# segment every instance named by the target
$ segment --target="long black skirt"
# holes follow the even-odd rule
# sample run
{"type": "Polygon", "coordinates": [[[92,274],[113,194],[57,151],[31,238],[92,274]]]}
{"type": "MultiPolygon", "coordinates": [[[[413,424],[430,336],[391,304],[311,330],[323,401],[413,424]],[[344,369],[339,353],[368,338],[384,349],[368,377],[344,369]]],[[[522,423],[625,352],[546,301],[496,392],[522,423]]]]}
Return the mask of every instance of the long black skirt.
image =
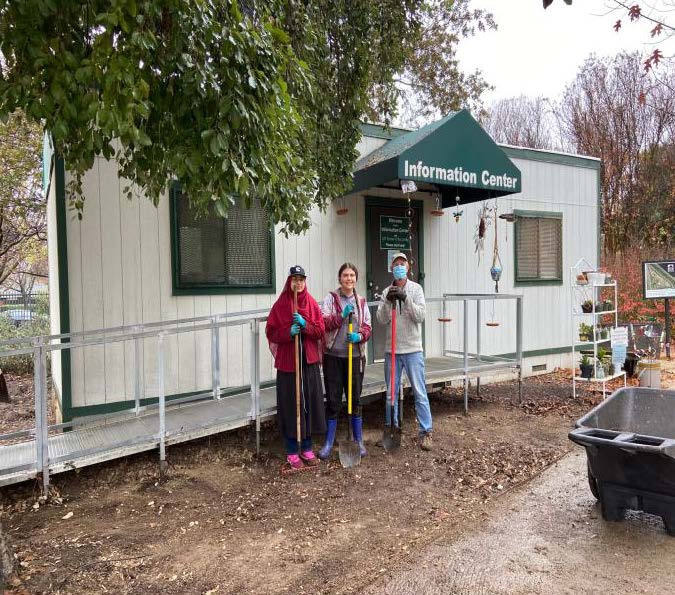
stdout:
{"type": "MultiPolygon", "coordinates": [[[[319,364],[307,364],[303,362],[301,373],[302,380],[301,385],[300,405],[301,439],[309,438],[314,433],[326,433],[326,427],[323,389],[321,380],[319,364]]],[[[277,419],[280,431],[285,438],[297,440],[296,423],[296,399],[295,372],[284,372],[277,370],[276,392],[277,406],[277,419]]]]}

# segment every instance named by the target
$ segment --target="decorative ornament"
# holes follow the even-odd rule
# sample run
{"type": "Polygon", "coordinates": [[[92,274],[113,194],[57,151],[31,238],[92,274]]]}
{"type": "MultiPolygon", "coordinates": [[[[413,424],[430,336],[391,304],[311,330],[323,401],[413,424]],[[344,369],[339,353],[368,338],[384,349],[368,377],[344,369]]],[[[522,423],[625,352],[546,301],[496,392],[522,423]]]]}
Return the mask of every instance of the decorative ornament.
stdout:
{"type": "Polygon", "coordinates": [[[456,223],[460,223],[459,222],[460,219],[463,214],[463,210],[459,210],[460,197],[457,195],[455,198],[456,205],[455,210],[452,214],[453,214],[456,223]]]}

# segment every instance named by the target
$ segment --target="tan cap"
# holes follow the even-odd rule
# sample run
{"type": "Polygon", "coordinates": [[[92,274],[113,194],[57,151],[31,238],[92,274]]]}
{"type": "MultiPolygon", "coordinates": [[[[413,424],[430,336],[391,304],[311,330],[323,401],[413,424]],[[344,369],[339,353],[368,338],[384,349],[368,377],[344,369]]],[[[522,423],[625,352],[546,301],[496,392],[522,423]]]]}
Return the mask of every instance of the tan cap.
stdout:
{"type": "Polygon", "coordinates": [[[408,257],[402,252],[397,252],[393,257],[391,262],[393,262],[397,259],[401,258],[407,261],[408,261],[408,257]]]}

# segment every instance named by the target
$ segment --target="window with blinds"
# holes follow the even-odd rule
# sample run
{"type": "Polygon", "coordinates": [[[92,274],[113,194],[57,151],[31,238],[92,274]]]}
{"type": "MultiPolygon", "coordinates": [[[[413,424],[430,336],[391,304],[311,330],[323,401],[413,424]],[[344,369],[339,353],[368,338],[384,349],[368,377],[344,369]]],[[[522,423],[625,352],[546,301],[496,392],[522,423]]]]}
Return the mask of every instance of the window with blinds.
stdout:
{"type": "Polygon", "coordinates": [[[562,215],[555,213],[541,215],[516,214],[515,227],[515,239],[516,282],[538,281],[543,282],[555,282],[562,281],[562,215]]]}
{"type": "Polygon", "coordinates": [[[172,197],[174,280],[174,290],[180,293],[197,293],[201,290],[210,293],[223,293],[268,290],[274,292],[273,234],[269,219],[258,199],[248,209],[239,200],[229,208],[227,219],[219,217],[213,209],[201,217],[197,215],[179,189],[173,188],[172,197]]]}

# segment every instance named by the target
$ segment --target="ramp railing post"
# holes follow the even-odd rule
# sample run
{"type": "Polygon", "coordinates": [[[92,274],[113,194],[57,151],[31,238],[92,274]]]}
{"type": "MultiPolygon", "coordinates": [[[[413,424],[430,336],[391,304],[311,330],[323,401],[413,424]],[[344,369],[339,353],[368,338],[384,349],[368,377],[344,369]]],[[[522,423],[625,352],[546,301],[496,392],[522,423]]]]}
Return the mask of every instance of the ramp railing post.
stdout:
{"type": "Polygon", "coordinates": [[[523,314],[522,309],[522,296],[518,296],[516,299],[516,323],[517,327],[516,332],[516,357],[518,364],[518,381],[519,385],[518,390],[518,403],[522,405],[522,391],[523,365],[522,358],[523,360],[522,335],[522,318],[523,314]]]}
{"type": "Polygon", "coordinates": [[[220,347],[220,329],[218,325],[218,321],[219,317],[217,315],[212,318],[211,341],[212,374],[212,383],[213,399],[220,399],[220,347]]]}
{"type": "Polygon", "coordinates": [[[469,381],[468,374],[469,371],[468,366],[468,303],[467,299],[463,299],[463,356],[464,390],[464,411],[465,415],[468,414],[468,385],[469,381]]]}
{"type": "MultiPolygon", "coordinates": [[[[481,328],[482,324],[481,315],[481,308],[482,300],[479,298],[477,298],[476,303],[477,314],[476,337],[476,358],[479,363],[481,360],[481,328]]],[[[476,391],[477,397],[480,393],[480,375],[478,375],[476,382],[476,391]]]]}
{"type": "MultiPolygon", "coordinates": [[[[441,325],[442,335],[442,351],[441,355],[444,357],[446,354],[447,345],[446,340],[446,326],[445,322],[441,325]]],[[[445,299],[443,299],[442,304],[442,317],[444,320],[447,319],[447,303],[445,299]]]]}
{"type": "Polygon", "coordinates": [[[157,353],[158,363],[158,389],[159,411],[159,433],[160,467],[160,473],[166,469],[166,419],[164,369],[164,337],[165,333],[161,332],[158,336],[158,349],[157,353]]]}
{"type": "Polygon", "coordinates": [[[34,373],[35,407],[36,439],[36,471],[40,472],[42,476],[42,482],[44,494],[48,494],[50,478],[49,473],[48,432],[48,413],[46,381],[46,351],[38,339],[35,339],[33,355],[34,373]]]}
{"type": "MultiPolygon", "coordinates": [[[[140,352],[141,346],[139,337],[134,337],[134,389],[135,411],[135,415],[138,416],[140,411],[141,376],[142,371],[140,361],[140,352]]],[[[140,331],[140,326],[135,326],[132,332],[136,333],[140,331]]]]}
{"type": "Polygon", "coordinates": [[[253,319],[250,324],[251,334],[250,376],[251,384],[251,408],[252,406],[251,417],[255,420],[256,440],[256,455],[259,456],[260,450],[260,430],[261,426],[260,417],[260,356],[259,333],[259,320],[253,319]]]}

